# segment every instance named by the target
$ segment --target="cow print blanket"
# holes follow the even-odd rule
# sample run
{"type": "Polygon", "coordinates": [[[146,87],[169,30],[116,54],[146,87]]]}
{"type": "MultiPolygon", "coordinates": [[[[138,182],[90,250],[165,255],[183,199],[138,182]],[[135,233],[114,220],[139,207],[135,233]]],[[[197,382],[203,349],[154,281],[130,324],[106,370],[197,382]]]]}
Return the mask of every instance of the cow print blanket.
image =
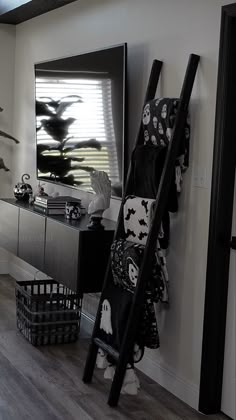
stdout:
{"type": "Polygon", "coordinates": [[[127,196],[125,200],[123,212],[124,212],[124,224],[125,238],[129,241],[137,243],[145,246],[152,220],[154,211],[155,201],[154,199],[145,199],[140,197],[132,196],[127,196]]]}

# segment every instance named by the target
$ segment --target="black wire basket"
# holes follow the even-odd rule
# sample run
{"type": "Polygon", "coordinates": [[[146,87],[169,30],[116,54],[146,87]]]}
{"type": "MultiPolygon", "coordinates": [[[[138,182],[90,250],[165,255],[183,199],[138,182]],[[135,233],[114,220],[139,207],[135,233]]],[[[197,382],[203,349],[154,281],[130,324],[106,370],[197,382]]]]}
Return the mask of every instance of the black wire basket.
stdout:
{"type": "Polygon", "coordinates": [[[17,328],[32,345],[36,346],[54,344],[59,344],[75,342],[78,338],[80,328],[81,310],[82,300],[80,295],[74,292],[65,286],[56,282],[55,280],[48,280],[16,281],[16,306],[17,328]]]}

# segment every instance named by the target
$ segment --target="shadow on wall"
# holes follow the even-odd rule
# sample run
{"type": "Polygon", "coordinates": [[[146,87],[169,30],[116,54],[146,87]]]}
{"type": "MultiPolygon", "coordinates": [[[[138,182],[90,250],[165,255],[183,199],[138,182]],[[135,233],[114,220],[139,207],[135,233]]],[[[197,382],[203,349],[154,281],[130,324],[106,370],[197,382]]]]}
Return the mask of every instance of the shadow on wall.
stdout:
{"type": "MultiPolygon", "coordinates": [[[[128,70],[128,84],[129,88],[128,95],[128,150],[127,149],[129,158],[133,149],[142,119],[142,110],[144,98],[146,87],[146,74],[148,74],[150,70],[148,67],[149,59],[148,61],[149,52],[148,44],[142,43],[144,44],[140,44],[132,46],[132,48],[128,49],[128,61],[129,65],[128,70]],[[132,109],[130,105],[129,98],[132,98],[132,109]]],[[[152,63],[150,61],[150,68],[152,63]]]]}
{"type": "MultiPolygon", "coordinates": [[[[5,138],[13,141],[17,144],[20,142],[15,138],[9,134],[4,131],[0,130],[0,138],[5,138]]],[[[5,164],[3,159],[0,155],[0,169],[3,169],[5,171],[9,171],[9,169],[5,164]]],[[[2,110],[4,109],[0,107],[0,112],[4,111],[2,110]]]]}

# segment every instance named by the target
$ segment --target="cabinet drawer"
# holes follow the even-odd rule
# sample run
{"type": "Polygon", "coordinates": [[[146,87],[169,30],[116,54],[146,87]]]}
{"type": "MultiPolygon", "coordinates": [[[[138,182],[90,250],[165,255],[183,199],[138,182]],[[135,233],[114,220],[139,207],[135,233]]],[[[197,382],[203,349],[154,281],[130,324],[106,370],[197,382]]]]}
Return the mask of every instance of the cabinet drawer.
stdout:
{"type": "Polygon", "coordinates": [[[17,255],[18,247],[18,222],[19,208],[10,204],[1,201],[0,204],[0,247],[1,247],[14,254],[17,255]]]}
{"type": "Polygon", "coordinates": [[[20,209],[19,222],[19,241],[18,256],[22,259],[38,269],[44,271],[44,254],[45,232],[45,217],[39,215],[32,212],[26,210],[20,209]]]}
{"type": "Polygon", "coordinates": [[[45,250],[45,272],[55,280],[69,287],[74,291],[77,291],[78,256],[79,231],[64,225],[48,218],[47,221],[46,235],[45,250]]]}

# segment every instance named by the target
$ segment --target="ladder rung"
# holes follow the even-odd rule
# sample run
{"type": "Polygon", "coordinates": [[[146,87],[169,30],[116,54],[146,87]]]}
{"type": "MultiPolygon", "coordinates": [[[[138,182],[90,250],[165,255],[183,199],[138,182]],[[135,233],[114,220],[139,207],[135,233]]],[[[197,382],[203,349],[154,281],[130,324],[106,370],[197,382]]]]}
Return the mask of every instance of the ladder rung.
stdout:
{"type": "Polygon", "coordinates": [[[106,343],[100,339],[95,337],[94,339],[94,343],[100,348],[109,354],[114,360],[118,361],[119,357],[119,352],[116,350],[111,346],[106,343]]]}

